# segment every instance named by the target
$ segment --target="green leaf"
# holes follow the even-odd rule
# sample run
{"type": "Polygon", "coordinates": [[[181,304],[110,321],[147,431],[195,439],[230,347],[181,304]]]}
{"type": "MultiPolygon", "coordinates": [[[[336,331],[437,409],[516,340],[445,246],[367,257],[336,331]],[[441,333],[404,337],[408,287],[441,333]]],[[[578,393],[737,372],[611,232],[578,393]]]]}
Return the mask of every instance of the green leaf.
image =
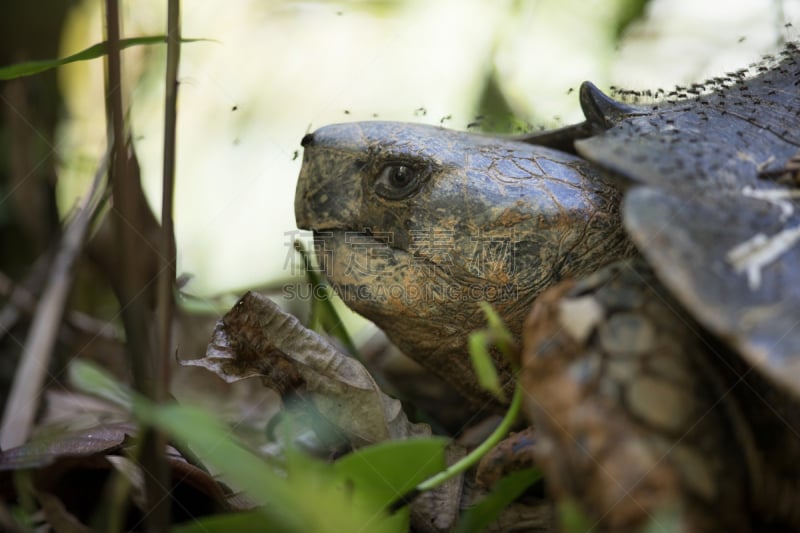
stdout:
{"type": "Polygon", "coordinates": [[[489,337],[498,348],[503,355],[513,363],[514,355],[514,351],[512,347],[514,343],[513,336],[504,323],[502,319],[492,306],[488,302],[482,301],[478,303],[487,318],[489,337]]]}
{"type": "Polygon", "coordinates": [[[488,302],[484,301],[480,301],[478,304],[486,317],[490,330],[496,335],[500,337],[512,337],[506,329],[502,319],[488,302]]]}
{"type": "Polygon", "coordinates": [[[68,373],[70,382],[77,388],[105,399],[129,411],[131,410],[133,405],[132,392],[126,387],[118,383],[115,379],[95,365],[79,360],[75,360],[68,366],[68,373]]]}
{"type": "Polygon", "coordinates": [[[75,384],[87,391],[118,401],[126,399],[138,420],[162,431],[176,441],[191,448],[201,461],[237,489],[245,491],[254,502],[263,506],[258,510],[263,530],[297,533],[312,531],[322,533],[337,533],[343,531],[366,531],[382,533],[400,533],[407,530],[408,514],[404,512],[388,517],[381,513],[395,493],[444,467],[442,439],[432,439],[389,442],[357,452],[355,457],[348,456],[334,466],[303,455],[297,450],[287,449],[286,471],[279,474],[265,461],[239,444],[228,427],[200,409],[175,404],[155,405],[118,384],[101,370],[83,362],[74,361],[71,375],[77,377],[75,384]]]}
{"type": "MultiPolygon", "coordinates": [[[[384,514],[395,499],[410,491],[421,482],[446,468],[444,455],[447,439],[434,437],[435,438],[414,438],[405,440],[389,441],[363,448],[345,456],[335,463],[335,471],[344,489],[351,492],[351,505],[373,516],[382,517],[381,523],[403,532],[408,530],[409,512],[407,506],[391,515],[384,514]]],[[[369,531],[373,530],[374,526],[369,524],[369,531]]]]}
{"type": "Polygon", "coordinates": [[[480,385],[487,390],[503,401],[504,397],[498,374],[488,348],[488,334],[484,331],[479,331],[470,334],[468,342],[470,357],[480,385]]]}
{"type": "MultiPolygon", "coordinates": [[[[263,530],[273,530],[299,533],[309,531],[328,533],[365,530],[390,533],[402,531],[394,523],[381,519],[375,506],[359,506],[357,502],[369,500],[360,491],[369,492],[371,487],[366,486],[350,493],[339,481],[332,466],[309,458],[301,462],[295,461],[288,463],[287,476],[278,475],[266,462],[234,441],[229,429],[204,412],[194,408],[172,405],[153,407],[136,401],[134,410],[138,417],[189,445],[202,461],[217,471],[234,486],[243,490],[262,507],[260,511],[264,519],[263,530]]],[[[399,524],[404,525],[402,516],[399,524]]]]}
{"type": "Polygon", "coordinates": [[[567,499],[559,502],[557,506],[557,512],[562,529],[565,533],[580,533],[588,531],[592,529],[592,525],[585,514],[580,508],[577,503],[572,500],[567,499]]]}
{"type": "Polygon", "coordinates": [[[412,489],[425,479],[445,469],[444,451],[448,440],[440,437],[414,438],[404,440],[388,441],[360,449],[339,459],[335,464],[337,476],[351,484],[356,491],[361,487],[368,487],[368,495],[377,502],[382,502],[385,507],[397,497],[412,489]]]}
{"type": "Polygon", "coordinates": [[[275,524],[287,531],[307,531],[301,498],[289,490],[288,482],[277,474],[268,464],[235,442],[229,429],[207,413],[196,408],[173,404],[157,406],[132,392],[127,391],[112,378],[99,368],[83,361],[73,361],[70,366],[70,376],[73,384],[77,387],[125,406],[131,406],[134,414],[141,422],[155,427],[192,448],[202,461],[221,473],[236,487],[245,491],[257,503],[266,505],[262,512],[275,524]]]}
{"type": "MultiPolygon", "coordinates": [[[[57,59],[31,61],[0,67],[0,80],[7,80],[32,75],[74,62],[89,60],[104,56],[107,52],[107,42],[101,42],[68,57],[57,59]]],[[[130,38],[120,40],[120,49],[125,49],[133,46],[142,45],[166,44],[166,36],[162,35],[130,38]]],[[[201,41],[210,41],[206,39],[182,39],[181,43],[187,43],[201,41]]]]}
{"type": "Polygon", "coordinates": [[[482,531],[497,518],[501,511],[511,503],[529,487],[541,477],[541,473],[537,469],[529,468],[512,473],[499,481],[492,492],[476,504],[470,507],[462,516],[454,533],[469,533],[482,531]]]}
{"type": "Polygon", "coordinates": [[[656,533],[666,531],[679,531],[684,528],[683,517],[679,507],[669,504],[665,504],[664,506],[656,510],[649,518],[646,526],[642,528],[642,533],[656,533]]]}
{"type": "Polygon", "coordinates": [[[262,513],[258,511],[247,511],[209,516],[193,520],[188,523],[180,525],[171,529],[171,533],[200,533],[223,532],[250,533],[262,533],[265,529],[264,517],[262,513]]]}
{"type": "Polygon", "coordinates": [[[316,329],[317,322],[326,333],[338,339],[356,360],[364,361],[332,302],[332,289],[313,266],[310,256],[303,246],[301,241],[295,239],[294,248],[301,256],[308,281],[312,287],[311,293],[314,297],[312,304],[312,317],[309,321],[312,329],[316,329]],[[317,295],[324,292],[328,297],[318,298],[317,295]]]}
{"type": "Polygon", "coordinates": [[[231,430],[204,411],[189,406],[171,405],[155,406],[138,398],[134,405],[134,412],[138,419],[155,427],[189,446],[203,462],[222,474],[231,484],[244,491],[257,503],[263,505],[262,512],[274,526],[290,531],[306,531],[308,526],[301,496],[291,491],[287,480],[280,476],[262,459],[240,445],[231,434],[231,430]]]}

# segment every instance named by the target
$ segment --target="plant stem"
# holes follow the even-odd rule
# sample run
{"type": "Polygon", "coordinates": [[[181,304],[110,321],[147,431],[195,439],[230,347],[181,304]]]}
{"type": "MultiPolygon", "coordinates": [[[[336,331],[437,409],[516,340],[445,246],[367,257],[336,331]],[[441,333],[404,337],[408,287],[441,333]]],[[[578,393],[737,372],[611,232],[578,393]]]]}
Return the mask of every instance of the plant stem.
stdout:
{"type": "Polygon", "coordinates": [[[486,440],[464,457],[446,469],[422,482],[411,491],[396,499],[389,507],[390,512],[394,512],[411,502],[414,498],[423,492],[433,489],[454,477],[466,471],[478,462],[481,458],[507,435],[516,420],[521,409],[523,390],[519,380],[517,380],[514,392],[510,406],[502,421],[486,440]]]}

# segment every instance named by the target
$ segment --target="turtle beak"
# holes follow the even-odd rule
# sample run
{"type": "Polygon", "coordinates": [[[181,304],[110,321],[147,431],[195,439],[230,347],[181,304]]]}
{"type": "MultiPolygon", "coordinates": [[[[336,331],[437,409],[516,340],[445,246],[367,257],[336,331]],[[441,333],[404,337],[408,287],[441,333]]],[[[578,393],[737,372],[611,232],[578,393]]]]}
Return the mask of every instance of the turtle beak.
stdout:
{"type": "Polygon", "coordinates": [[[361,142],[352,126],[348,128],[336,128],[328,127],[304,136],[301,143],[304,149],[303,161],[297,185],[295,197],[295,215],[298,228],[318,230],[356,228],[359,220],[363,195],[361,184],[360,164],[355,156],[359,152],[357,142],[361,142]]]}

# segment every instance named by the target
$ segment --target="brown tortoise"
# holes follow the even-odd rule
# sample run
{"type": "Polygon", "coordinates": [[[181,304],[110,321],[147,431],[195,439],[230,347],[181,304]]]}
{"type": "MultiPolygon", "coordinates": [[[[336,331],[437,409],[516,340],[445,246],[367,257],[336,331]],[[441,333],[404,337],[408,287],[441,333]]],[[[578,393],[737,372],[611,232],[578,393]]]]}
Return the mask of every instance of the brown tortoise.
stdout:
{"type": "Polygon", "coordinates": [[[800,530],[800,209],[798,182],[800,135],[800,51],[791,43],[779,56],[742,71],[693,86],[669,101],[632,105],[613,101],[586,82],[579,93],[586,122],[559,130],[517,138],[479,135],[414,124],[371,122],[327,126],[303,138],[305,153],[294,206],[299,227],[315,231],[316,251],[333,286],[350,307],[373,320],[406,353],[449,382],[478,406],[497,407],[478,385],[466,353],[467,333],[485,325],[477,301],[488,300],[523,341],[522,372],[527,411],[538,435],[534,454],[554,498],[574,500],[599,530],[627,531],[649,524],[688,531],[800,530]]]}

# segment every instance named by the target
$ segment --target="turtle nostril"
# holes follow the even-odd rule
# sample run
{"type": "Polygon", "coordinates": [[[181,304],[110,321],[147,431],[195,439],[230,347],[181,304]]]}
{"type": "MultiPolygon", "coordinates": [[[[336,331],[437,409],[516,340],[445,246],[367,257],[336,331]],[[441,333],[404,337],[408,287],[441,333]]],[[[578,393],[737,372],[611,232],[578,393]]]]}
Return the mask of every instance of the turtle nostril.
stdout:
{"type": "Polygon", "coordinates": [[[310,146],[314,144],[314,138],[313,133],[309,133],[304,136],[301,141],[301,146],[304,147],[310,146]]]}

